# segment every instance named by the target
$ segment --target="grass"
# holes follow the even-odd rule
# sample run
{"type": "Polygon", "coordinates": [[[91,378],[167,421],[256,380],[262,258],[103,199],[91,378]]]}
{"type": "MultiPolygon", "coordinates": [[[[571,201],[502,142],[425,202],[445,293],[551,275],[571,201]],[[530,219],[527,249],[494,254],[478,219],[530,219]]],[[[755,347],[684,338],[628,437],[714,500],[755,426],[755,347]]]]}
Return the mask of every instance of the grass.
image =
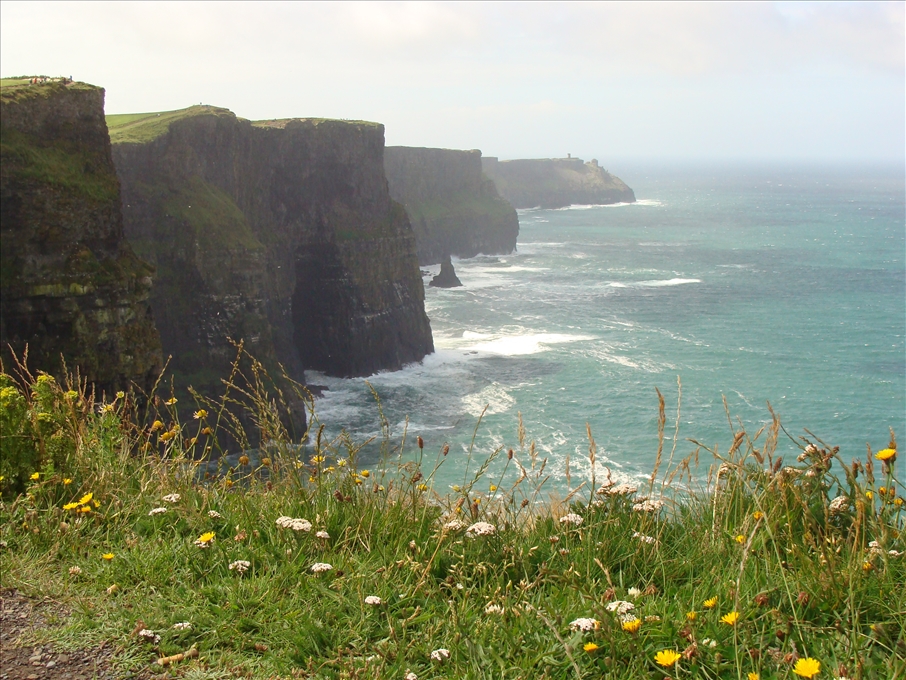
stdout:
{"type": "Polygon", "coordinates": [[[813,436],[788,440],[778,418],[753,435],[732,421],[725,450],[697,448],[677,461],[661,398],[657,463],[650,479],[621,487],[601,465],[589,431],[589,457],[596,474],[560,501],[541,496],[548,467],[519,423],[511,448],[472,452],[469,481],[447,494],[434,481],[448,457],[442,442],[380,437],[381,463],[364,468],[359,458],[364,444],[345,434],[328,441],[313,409],[307,443],[291,442],[279,422],[280,401],[258,364],[244,374],[237,363],[220,400],[197,399],[196,419],[180,424],[172,398],[153,396],[139,409],[133,395],[118,394],[110,403],[94,403],[84,389],[22,374],[1,379],[4,497],[0,512],[3,566],[0,585],[69,602],[76,613],[63,628],[41,634],[63,647],[113,643],[121,669],[137,670],[177,653],[199,653],[167,666],[175,677],[416,678],[798,678],[820,663],[819,678],[906,678],[906,566],[903,499],[893,465],[872,456],[851,460],[813,436]],[[265,445],[246,459],[244,432],[231,412],[247,407],[265,445]],[[225,452],[219,466],[204,462],[225,452]],[[784,451],[800,456],[784,465],[784,451]]]}
{"type": "Polygon", "coordinates": [[[59,79],[54,79],[44,83],[32,85],[29,81],[35,76],[21,76],[0,79],[0,100],[4,103],[16,103],[37,98],[47,98],[55,93],[66,90],[83,90],[88,91],[102,89],[90,84],[76,81],[72,82],[68,81],[64,83],[59,79]]]}
{"type": "Polygon", "coordinates": [[[112,144],[131,143],[148,143],[168,132],[170,125],[176,121],[198,116],[209,115],[224,117],[235,117],[233,113],[227,109],[205,105],[195,105],[187,108],[173,111],[127,114],[113,114],[105,116],[112,144]]]}

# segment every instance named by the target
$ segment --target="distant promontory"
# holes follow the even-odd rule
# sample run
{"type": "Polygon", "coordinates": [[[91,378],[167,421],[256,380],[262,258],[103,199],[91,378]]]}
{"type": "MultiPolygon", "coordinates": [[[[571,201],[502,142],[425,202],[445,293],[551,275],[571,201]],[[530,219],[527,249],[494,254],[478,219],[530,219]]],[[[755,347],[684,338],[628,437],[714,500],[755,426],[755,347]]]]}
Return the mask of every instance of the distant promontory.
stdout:
{"type": "Polygon", "coordinates": [[[579,158],[541,159],[527,159],[500,161],[494,157],[482,157],[482,169],[486,176],[493,180],[499,193],[516,208],[558,208],[570,205],[597,205],[636,202],[634,192],[624,182],[601,167],[596,159],[586,162],[579,158]]]}

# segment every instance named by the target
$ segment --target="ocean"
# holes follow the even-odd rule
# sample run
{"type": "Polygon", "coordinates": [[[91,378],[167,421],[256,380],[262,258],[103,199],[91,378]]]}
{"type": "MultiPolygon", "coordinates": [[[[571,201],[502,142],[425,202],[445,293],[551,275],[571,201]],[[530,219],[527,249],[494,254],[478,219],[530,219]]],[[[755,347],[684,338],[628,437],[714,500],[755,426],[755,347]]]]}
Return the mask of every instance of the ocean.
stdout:
{"type": "MultiPolygon", "coordinates": [[[[416,455],[415,436],[422,435],[431,462],[445,443],[451,447],[436,480],[437,492],[470,478],[479,463],[498,447],[518,449],[518,416],[552,476],[546,489],[564,493],[568,458],[572,488],[589,476],[587,424],[597,443],[598,478],[609,469],[616,480],[641,479],[652,472],[658,445],[658,388],[666,398],[668,456],[677,415],[678,380],[682,391],[676,459],[696,450],[690,438],[725,453],[733,439],[723,400],[751,434],[770,421],[768,401],[793,439],[811,433],[839,449],[845,460],[886,447],[891,427],[906,446],[906,196],[903,167],[828,167],[776,165],[664,166],[649,163],[610,168],[636,190],[637,204],[521,210],[517,252],[453,261],[463,288],[425,290],[436,350],[420,364],[362,379],[337,379],[310,373],[307,381],[328,387],[316,404],[316,416],[332,437],[344,430],[360,441],[381,434],[380,410],[387,420],[394,445],[408,432],[403,458],[416,455]]],[[[782,434],[777,450],[791,463],[799,452],[793,440],[782,434]]],[[[361,451],[363,465],[376,465],[379,448],[372,444],[361,451]]],[[[495,474],[507,461],[502,455],[491,468],[495,474]]]]}

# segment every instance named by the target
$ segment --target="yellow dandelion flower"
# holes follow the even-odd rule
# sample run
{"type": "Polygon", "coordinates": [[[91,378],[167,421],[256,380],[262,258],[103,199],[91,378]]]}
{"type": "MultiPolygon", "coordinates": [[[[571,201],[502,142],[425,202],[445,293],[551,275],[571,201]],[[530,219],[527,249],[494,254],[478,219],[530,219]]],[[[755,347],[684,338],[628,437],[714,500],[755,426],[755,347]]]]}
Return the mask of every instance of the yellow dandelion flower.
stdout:
{"type": "Polygon", "coordinates": [[[681,658],[681,655],[674,650],[661,650],[654,657],[655,662],[664,667],[669,667],[675,665],[677,661],[681,658]]]}
{"type": "Polygon", "coordinates": [[[30,478],[32,481],[36,481],[39,479],[40,475],[40,473],[38,472],[34,472],[30,477],[30,478]]]}
{"type": "Polygon", "coordinates": [[[160,440],[164,441],[164,442],[168,441],[173,438],[174,435],[170,432],[168,431],[163,433],[159,436],[160,440]]]}
{"type": "Polygon", "coordinates": [[[637,618],[634,618],[625,620],[621,623],[621,628],[625,631],[633,634],[637,633],[640,628],[641,624],[641,620],[637,618]]]}
{"type": "Polygon", "coordinates": [[[207,426],[201,430],[202,434],[207,435],[211,435],[213,431],[212,431],[211,427],[207,426]]]}
{"type": "Polygon", "coordinates": [[[311,462],[315,464],[323,463],[325,461],[325,457],[320,455],[316,455],[311,458],[311,462]]]}
{"type": "Polygon", "coordinates": [[[705,600],[703,604],[705,608],[711,609],[715,607],[718,601],[718,597],[715,597],[705,600]]]}
{"type": "Polygon", "coordinates": [[[363,481],[361,478],[357,477],[355,479],[355,483],[356,485],[360,485],[364,482],[363,481]]]}
{"type": "Polygon", "coordinates": [[[429,488],[428,487],[426,484],[422,483],[423,484],[419,484],[417,488],[421,491],[425,491],[429,488]]]}
{"type": "Polygon", "coordinates": [[[886,494],[887,490],[887,488],[883,486],[880,486],[878,490],[881,495],[882,495],[886,494]]]}
{"type": "Polygon", "coordinates": [[[92,510],[91,506],[87,505],[83,506],[81,506],[78,510],[78,512],[84,513],[88,513],[92,512],[92,510]]]}
{"type": "Polygon", "coordinates": [[[759,521],[764,518],[764,513],[761,511],[757,511],[753,513],[753,518],[757,521],[759,521]]]}
{"type": "Polygon", "coordinates": [[[903,499],[899,497],[898,497],[893,500],[894,505],[898,506],[898,507],[903,505],[903,499]]]}
{"type": "Polygon", "coordinates": [[[163,429],[164,425],[163,421],[157,420],[156,420],[152,423],[151,430],[153,432],[163,429]]]}
{"type": "Polygon", "coordinates": [[[108,561],[110,561],[114,559],[114,554],[112,553],[106,553],[101,556],[103,560],[108,561]]]}
{"type": "MultiPolygon", "coordinates": [[[[69,485],[71,484],[73,480],[70,478],[64,478],[63,480],[63,484],[68,486],[69,485]]],[[[0,478],[0,481],[2,481],[2,478],[0,478]]]]}
{"type": "Polygon", "coordinates": [[[208,413],[205,409],[200,409],[194,413],[193,418],[197,420],[201,420],[207,417],[208,413]]]}
{"type": "Polygon", "coordinates": [[[728,625],[733,626],[736,624],[740,617],[740,613],[736,611],[732,611],[720,618],[721,622],[722,622],[728,625]]]}
{"type": "Polygon", "coordinates": [[[695,611],[690,611],[686,613],[686,619],[691,622],[694,622],[697,618],[697,612],[695,611]]]}
{"type": "Polygon", "coordinates": [[[240,465],[245,466],[249,464],[250,460],[248,456],[243,454],[239,457],[238,461],[240,465]]]}
{"type": "Polygon", "coordinates": [[[80,498],[78,502],[79,505],[85,505],[89,503],[92,499],[93,497],[93,493],[89,492],[80,498]]]}
{"type": "Polygon", "coordinates": [[[233,486],[234,482],[230,479],[226,479],[225,482],[224,481],[226,487],[229,488],[233,486]]]}
{"type": "Polygon", "coordinates": [[[745,543],[746,539],[744,535],[739,534],[735,536],[734,540],[738,543],[743,544],[741,543],[745,543]]]}
{"type": "Polygon", "coordinates": [[[125,394],[123,391],[118,391],[116,394],[116,398],[119,399],[120,399],[124,398],[125,394]]]}
{"type": "Polygon", "coordinates": [[[489,490],[490,493],[495,493],[498,487],[495,485],[490,485],[489,490]]]}
{"type": "Polygon", "coordinates": [[[361,476],[366,478],[370,476],[370,471],[368,470],[363,470],[360,472],[361,476]]]}
{"type": "Polygon", "coordinates": [[[879,451],[875,454],[875,459],[883,461],[887,461],[895,459],[897,451],[891,448],[887,448],[879,451]]]}
{"type": "Polygon", "coordinates": [[[64,510],[69,511],[69,510],[73,510],[79,507],[79,504],[75,502],[72,502],[65,504],[62,506],[64,510]]]}
{"type": "Polygon", "coordinates": [[[793,669],[793,673],[801,677],[808,678],[813,678],[819,674],[821,666],[820,662],[810,657],[805,658],[800,658],[796,663],[793,669]]]}
{"type": "Polygon", "coordinates": [[[865,492],[865,496],[869,499],[873,499],[873,492],[869,490],[865,492]]]}
{"type": "Polygon", "coordinates": [[[760,680],[760,677],[758,673],[753,672],[749,672],[747,676],[747,680],[760,680]]]}
{"type": "Polygon", "coordinates": [[[171,406],[177,403],[178,399],[174,397],[170,399],[168,399],[165,403],[166,405],[171,406]]]}
{"type": "Polygon", "coordinates": [[[271,461],[269,457],[265,457],[261,459],[261,465],[267,467],[271,466],[271,461]]]}
{"type": "Polygon", "coordinates": [[[592,653],[599,649],[599,645],[593,642],[588,642],[583,645],[584,652],[592,653]]]}
{"type": "Polygon", "coordinates": [[[870,562],[867,561],[862,564],[862,568],[864,572],[868,573],[874,569],[874,565],[870,562]]]}

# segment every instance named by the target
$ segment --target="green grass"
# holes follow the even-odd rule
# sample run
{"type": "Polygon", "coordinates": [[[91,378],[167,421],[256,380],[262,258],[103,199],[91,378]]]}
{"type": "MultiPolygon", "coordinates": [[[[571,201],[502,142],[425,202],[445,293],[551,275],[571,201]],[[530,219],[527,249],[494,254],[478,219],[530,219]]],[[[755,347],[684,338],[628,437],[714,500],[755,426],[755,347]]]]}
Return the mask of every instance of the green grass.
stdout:
{"type": "Polygon", "coordinates": [[[204,105],[195,105],[187,108],[173,111],[126,114],[111,114],[106,117],[111,143],[115,144],[128,143],[148,143],[166,133],[173,122],[184,119],[200,116],[212,115],[222,117],[235,117],[233,113],[227,109],[204,105]]]}
{"type": "Polygon", "coordinates": [[[0,79],[0,100],[4,103],[17,103],[31,99],[40,98],[46,98],[56,93],[66,90],[100,90],[101,88],[90,84],[76,81],[64,83],[60,82],[50,82],[32,85],[30,81],[33,76],[24,76],[0,79]]]}
{"type": "MultiPolygon", "coordinates": [[[[471,452],[473,477],[450,493],[434,484],[436,471],[448,461],[441,442],[381,439],[382,462],[365,470],[358,460],[362,444],[345,435],[328,442],[315,416],[306,447],[288,442],[262,375],[234,376],[227,398],[247,405],[269,446],[247,460],[236,458],[242,435],[220,401],[198,401],[198,419],[179,424],[173,405],[158,397],[140,421],[128,394],[102,406],[45,378],[3,391],[3,459],[33,455],[21,494],[7,490],[0,511],[3,564],[0,584],[71,603],[75,613],[65,627],[40,635],[65,647],[112,643],[122,669],[140,670],[161,656],[198,649],[200,656],[171,667],[176,677],[404,678],[555,678],[793,678],[797,656],[821,662],[820,678],[906,678],[906,555],[903,536],[902,484],[873,457],[852,462],[824,443],[786,440],[778,419],[754,436],[734,424],[722,453],[698,448],[679,461],[664,452],[670,445],[661,401],[657,469],[637,490],[620,493],[603,472],[562,500],[544,499],[545,463],[519,424],[511,449],[471,452]],[[211,477],[196,462],[223,447],[227,430],[237,439],[231,462],[211,477]],[[607,605],[630,601],[641,627],[629,633],[607,605]],[[685,653],[676,666],[661,668],[653,659],[662,649],[685,653]],[[464,527],[481,520],[497,527],[493,535],[469,537],[464,527]],[[310,531],[278,527],[280,516],[307,519],[310,531]],[[146,644],[133,633],[139,621],[161,640],[146,644]],[[570,622],[585,617],[598,621],[592,631],[573,630],[570,622]],[[643,496],[665,503],[661,509],[638,511],[643,496]],[[829,503],[841,491],[850,499],[838,513],[829,503]],[[779,454],[791,451],[802,459],[784,467],[779,454]],[[47,456],[37,444],[66,441],[47,456]],[[216,536],[206,548],[195,545],[205,531],[216,536]],[[228,567],[240,559],[250,563],[244,574],[228,567]],[[448,649],[450,658],[434,662],[431,652],[448,649]],[[720,620],[731,611],[740,613],[734,626],[720,620]],[[328,562],[333,568],[318,575],[310,567],[328,562]],[[580,525],[562,521],[569,512],[582,517],[580,525]]],[[[589,456],[597,454],[590,434],[589,456]]]]}

